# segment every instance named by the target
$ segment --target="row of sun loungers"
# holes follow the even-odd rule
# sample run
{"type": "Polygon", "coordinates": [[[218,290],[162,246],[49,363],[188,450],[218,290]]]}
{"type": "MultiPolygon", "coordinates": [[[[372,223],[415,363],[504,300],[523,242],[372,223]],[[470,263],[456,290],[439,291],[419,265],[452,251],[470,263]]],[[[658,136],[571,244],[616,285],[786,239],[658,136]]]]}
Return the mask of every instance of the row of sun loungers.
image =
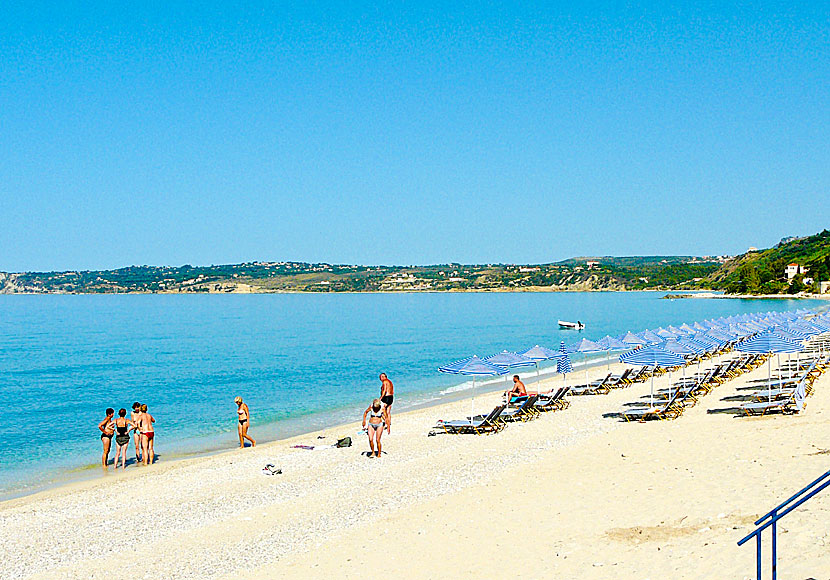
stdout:
{"type": "Polygon", "coordinates": [[[609,394],[612,389],[625,387],[632,384],[642,382],[650,378],[653,371],[645,366],[637,370],[633,368],[626,369],[621,375],[615,375],[609,372],[606,377],[591,382],[587,384],[573,386],[570,390],[570,395],[588,395],[609,394]]]}
{"type": "Polygon", "coordinates": [[[807,397],[813,393],[813,382],[830,367],[830,355],[819,355],[810,358],[806,362],[800,361],[789,369],[799,371],[795,376],[783,377],[779,374],[774,380],[754,384],[752,388],[758,389],[749,395],[752,400],[740,406],[741,413],[747,416],[761,416],[771,413],[793,414],[798,413],[804,409],[807,397]]]}
{"type": "Polygon", "coordinates": [[[764,355],[740,355],[728,361],[719,364],[702,372],[683,378],[673,383],[671,387],[658,390],[653,396],[647,396],[649,402],[645,405],[628,408],[620,412],[621,418],[626,421],[644,421],[654,419],[678,419],[687,407],[693,406],[699,402],[699,398],[711,392],[714,388],[727,381],[753,369],[762,364],[765,359],[764,355]]]}
{"type": "Polygon", "coordinates": [[[502,430],[511,422],[525,422],[538,418],[543,413],[566,409],[570,403],[564,398],[570,388],[562,387],[550,393],[544,394],[533,394],[512,405],[503,404],[496,407],[488,414],[475,416],[460,420],[446,421],[440,420],[428,434],[433,435],[440,433],[453,434],[471,434],[480,435],[496,433],[502,430]]]}

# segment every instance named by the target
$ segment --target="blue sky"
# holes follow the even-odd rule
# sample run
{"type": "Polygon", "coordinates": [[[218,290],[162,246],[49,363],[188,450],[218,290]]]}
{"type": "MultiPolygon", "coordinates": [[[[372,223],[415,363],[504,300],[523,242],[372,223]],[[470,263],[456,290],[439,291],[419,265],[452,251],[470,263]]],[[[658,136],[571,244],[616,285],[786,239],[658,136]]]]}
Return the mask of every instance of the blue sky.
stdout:
{"type": "Polygon", "coordinates": [[[815,233],[830,225],[830,13],[827,3],[722,5],[718,3],[672,4],[536,4],[308,3],[203,3],[191,8],[162,3],[62,3],[5,5],[0,31],[0,271],[106,268],[135,264],[212,264],[259,260],[294,260],[373,264],[417,264],[447,262],[548,262],[576,255],[689,254],[739,253],[749,246],[770,246],[786,235],[815,233]]]}

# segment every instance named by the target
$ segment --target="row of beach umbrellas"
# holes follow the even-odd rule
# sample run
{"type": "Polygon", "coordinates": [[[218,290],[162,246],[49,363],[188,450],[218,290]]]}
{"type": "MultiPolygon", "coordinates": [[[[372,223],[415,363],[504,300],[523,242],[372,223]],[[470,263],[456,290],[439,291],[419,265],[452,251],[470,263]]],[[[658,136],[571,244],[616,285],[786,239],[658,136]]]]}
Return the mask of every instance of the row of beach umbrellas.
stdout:
{"type": "MultiPolygon", "coordinates": [[[[619,358],[621,362],[631,365],[667,368],[684,366],[688,357],[699,357],[703,354],[717,352],[726,347],[735,346],[741,352],[764,354],[794,353],[803,349],[803,342],[816,334],[830,332],[830,313],[818,314],[805,308],[793,311],[737,315],[681,325],[642,331],[636,334],[630,331],[618,337],[606,336],[596,341],[583,338],[568,348],[563,341],[557,351],[538,345],[516,352],[506,350],[484,358],[475,355],[438,368],[439,372],[472,377],[471,416],[475,415],[474,404],[476,378],[502,376],[520,368],[535,367],[538,377],[540,363],[557,360],[557,373],[565,375],[573,371],[569,354],[583,353],[587,384],[587,358],[589,354],[607,353],[609,367],[613,353],[622,352],[619,358]]],[[[653,397],[653,376],[651,393],[653,397]]]]}

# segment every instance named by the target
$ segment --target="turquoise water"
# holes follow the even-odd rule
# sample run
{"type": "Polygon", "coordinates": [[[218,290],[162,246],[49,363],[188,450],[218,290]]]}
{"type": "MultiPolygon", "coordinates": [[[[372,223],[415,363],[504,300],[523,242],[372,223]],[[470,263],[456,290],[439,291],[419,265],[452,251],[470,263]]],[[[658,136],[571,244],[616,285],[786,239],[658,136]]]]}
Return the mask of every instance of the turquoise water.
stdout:
{"type": "Polygon", "coordinates": [[[162,459],[233,446],[236,436],[234,396],[242,395],[253,413],[252,434],[260,440],[276,439],[359,418],[366,404],[379,391],[378,372],[387,372],[395,384],[397,411],[442,397],[465,379],[436,373],[436,366],[474,354],[488,355],[503,349],[518,350],[540,343],[556,349],[561,339],[571,343],[581,336],[592,338],[732,314],[815,306],[805,300],[663,300],[660,293],[437,293],[429,294],[376,294],[0,296],[0,400],[3,410],[0,426],[0,495],[25,493],[57,479],[92,473],[101,453],[97,427],[106,407],[127,408],[136,400],[147,403],[157,420],[157,451],[162,459]],[[588,325],[582,333],[558,330],[557,319],[581,320],[588,325]]]}

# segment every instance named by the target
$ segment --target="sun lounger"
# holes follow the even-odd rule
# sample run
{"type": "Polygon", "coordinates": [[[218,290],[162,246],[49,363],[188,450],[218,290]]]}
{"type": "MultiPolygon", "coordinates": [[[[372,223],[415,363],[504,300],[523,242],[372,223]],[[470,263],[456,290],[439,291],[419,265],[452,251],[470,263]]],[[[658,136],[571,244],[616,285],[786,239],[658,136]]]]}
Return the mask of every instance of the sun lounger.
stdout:
{"type": "Polygon", "coordinates": [[[511,422],[518,421],[526,421],[537,417],[540,414],[534,408],[535,405],[539,398],[539,394],[529,396],[519,407],[507,409],[500,414],[499,419],[501,421],[511,422]]]}
{"type": "Polygon", "coordinates": [[[625,410],[620,412],[620,416],[626,421],[638,421],[642,422],[651,419],[676,419],[682,413],[682,409],[677,408],[676,402],[681,393],[675,393],[670,400],[660,405],[656,405],[625,410]]]}
{"type": "Polygon", "coordinates": [[[505,410],[506,405],[500,405],[495,408],[485,417],[479,419],[475,418],[471,418],[466,420],[444,421],[439,421],[430,433],[435,435],[435,430],[441,430],[448,434],[474,434],[479,435],[497,432],[504,428],[504,424],[498,419],[505,410]]]}
{"type": "Polygon", "coordinates": [[[536,411],[545,412],[559,410],[563,408],[559,403],[563,399],[564,395],[567,390],[567,387],[563,387],[548,396],[539,394],[539,398],[534,407],[536,411]]]}
{"type": "Polygon", "coordinates": [[[748,416],[762,416],[769,413],[778,412],[785,414],[793,414],[799,412],[804,409],[806,393],[806,384],[802,382],[793,390],[789,396],[769,401],[759,401],[742,404],[740,408],[742,412],[748,416]]]}

